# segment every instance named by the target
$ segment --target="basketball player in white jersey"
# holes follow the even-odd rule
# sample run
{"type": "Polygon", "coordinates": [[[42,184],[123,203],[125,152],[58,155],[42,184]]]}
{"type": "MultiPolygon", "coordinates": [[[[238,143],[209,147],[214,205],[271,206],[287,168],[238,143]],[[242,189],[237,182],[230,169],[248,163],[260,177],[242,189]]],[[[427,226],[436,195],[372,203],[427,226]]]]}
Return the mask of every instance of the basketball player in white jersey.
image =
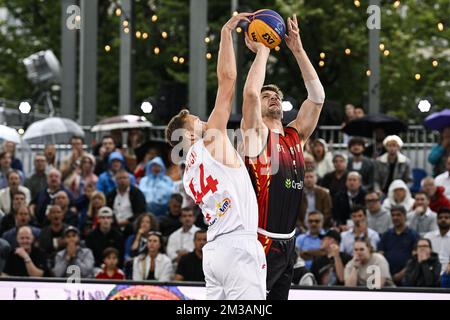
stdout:
{"type": "Polygon", "coordinates": [[[232,32],[239,22],[252,14],[242,13],[230,19],[222,28],[220,46],[217,67],[218,89],[214,109],[206,123],[184,109],[169,122],[165,135],[171,145],[179,147],[179,138],[182,138],[181,145],[189,147],[183,181],[186,192],[199,206],[208,224],[207,243],[203,249],[203,267],[206,284],[207,299],[225,299],[236,300],[240,299],[263,300],[266,296],[266,261],[262,246],[257,239],[258,207],[256,198],[250,178],[243,161],[234,148],[226,133],[227,123],[231,113],[231,106],[234,94],[237,70],[232,40],[232,32]]]}

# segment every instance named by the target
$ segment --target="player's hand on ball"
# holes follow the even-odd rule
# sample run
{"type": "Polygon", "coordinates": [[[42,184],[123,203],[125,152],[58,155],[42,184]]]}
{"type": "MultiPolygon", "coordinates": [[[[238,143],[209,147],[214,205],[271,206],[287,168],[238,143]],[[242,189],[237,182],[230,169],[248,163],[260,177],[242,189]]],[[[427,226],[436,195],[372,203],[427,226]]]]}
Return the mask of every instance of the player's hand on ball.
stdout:
{"type": "Polygon", "coordinates": [[[302,50],[303,48],[302,42],[300,37],[300,33],[299,29],[296,15],[294,14],[292,18],[290,17],[287,18],[287,30],[288,30],[285,36],[285,40],[286,44],[291,51],[293,52],[297,52],[302,50]]]}
{"type": "Polygon", "coordinates": [[[245,35],[245,41],[246,45],[252,52],[257,53],[261,50],[266,50],[270,53],[270,49],[263,44],[259,42],[253,41],[246,33],[245,35]]]}
{"type": "Polygon", "coordinates": [[[250,23],[250,19],[248,17],[252,16],[254,14],[252,13],[243,12],[231,17],[223,27],[223,29],[231,31],[235,30],[237,27],[237,26],[241,20],[245,20],[250,23]]]}

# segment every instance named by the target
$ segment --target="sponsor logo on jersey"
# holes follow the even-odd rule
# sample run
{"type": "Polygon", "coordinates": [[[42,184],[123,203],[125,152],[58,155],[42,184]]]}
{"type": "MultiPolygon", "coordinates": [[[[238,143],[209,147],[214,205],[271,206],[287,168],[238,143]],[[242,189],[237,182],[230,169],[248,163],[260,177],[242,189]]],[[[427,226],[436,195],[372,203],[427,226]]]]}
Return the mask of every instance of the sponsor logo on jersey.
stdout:
{"type": "Polygon", "coordinates": [[[297,182],[296,182],[292,179],[286,179],[285,182],[285,187],[288,189],[302,190],[303,188],[303,181],[297,182]]]}
{"type": "Polygon", "coordinates": [[[189,156],[188,160],[186,161],[186,165],[185,172],[186,172],[191,168],[193,164],[195,164],[197,157],[197,155],[195,151],[192,151],[190,155],[189,156]]]}
{"type": "Polygon", "coordinates": [[[216,207],[217,209],[216,211],[218,216],[221,217],[231,208],[231,200],[230,198],[226,198],[220,202],[216,203],[216,207]]]}

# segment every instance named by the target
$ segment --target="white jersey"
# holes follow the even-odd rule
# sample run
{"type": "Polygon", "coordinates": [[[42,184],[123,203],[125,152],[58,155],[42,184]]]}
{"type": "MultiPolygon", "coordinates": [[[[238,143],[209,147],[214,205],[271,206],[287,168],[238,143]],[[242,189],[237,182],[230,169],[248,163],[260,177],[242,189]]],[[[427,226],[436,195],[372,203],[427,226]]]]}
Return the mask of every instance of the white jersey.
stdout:
{"type": "Polygon", "coordinates": [[[244,163],[239,155],[240,168],[231,168],[215,160],[206,148],[202,139],[199,139],[189,150],[186,160],[186,166],[183,181],[186,192],[200,207],[207,223],[208,223],[207,240],[212,241],[218,236],[224,234],[228,234],[238,230],[247,232],[257,234],[258,216],[258,209],[256,196],[248,173],[244,163]]]}

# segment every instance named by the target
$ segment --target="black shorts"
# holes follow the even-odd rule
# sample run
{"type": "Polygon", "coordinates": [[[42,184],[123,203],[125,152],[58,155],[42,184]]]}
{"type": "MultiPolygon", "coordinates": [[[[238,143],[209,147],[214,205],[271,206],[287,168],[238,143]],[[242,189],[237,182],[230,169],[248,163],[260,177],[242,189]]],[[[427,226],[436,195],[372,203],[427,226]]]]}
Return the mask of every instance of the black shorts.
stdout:
{"type": "Polygon", "coordinates": [[[267,268],[267,278],[266,285],[268,294],[267,296],[267,300],[287,300],[293,277],[293,270],[297,257],[295,249],[295,236],[289,239],[285,240],[274,239],[258,234],[259,241],[262,243],[266,254],[267,268]]]}

